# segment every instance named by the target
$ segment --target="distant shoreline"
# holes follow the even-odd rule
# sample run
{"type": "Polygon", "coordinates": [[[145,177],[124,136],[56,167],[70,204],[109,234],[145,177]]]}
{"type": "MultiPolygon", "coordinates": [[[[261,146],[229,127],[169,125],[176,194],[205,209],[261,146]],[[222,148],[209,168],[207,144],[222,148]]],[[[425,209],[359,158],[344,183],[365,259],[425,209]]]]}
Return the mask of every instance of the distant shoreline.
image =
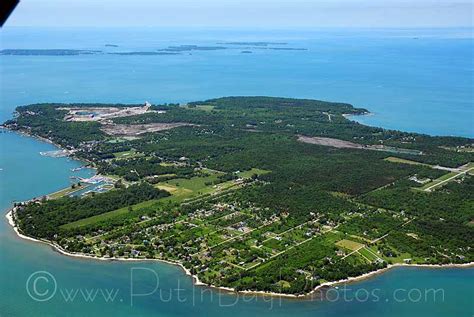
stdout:
{"type": "Polygon", "coordinates": [[[49,139],[41,136],[30,133],[24,129],[19,129],[15,130],[8,127],[4,125],[0,125],[0,128],[11,132],[19,134],[19,135],[28,137],[47,143],[52,145],[56,147],[60,150],[67,151],[68,153],[65,157],[69,158],[76,161],[83,163],[83,165],[90,169],[94,170],[97,176],[97,169],[93,164],[93,162],[86,160],[88,159],[80,158],[76,157],[71,151],[65,148],[61,145],[56,143],[49,139]]]}
{"type": "Polygon", "coordinates": [[[435,269],[454,268],[467,268],[474,267],[474,262],[458,264],[454,263],[450,264],[401,264],[403,263],[390,264],[385,268],[380,269],[357,276],[339,280],[322,283],[309,292],[304,294],[299,295],[271,292],[246,290],[242,291],[238,291],[233,288],[217,286],[200,281],[197,275],[192,274],[182,263],[168,260],[161,259],[115,258],[109,258],[92,256],[80,253],[72,253],[65,250],[60,246],[48,240],[34,238],[21,233],[19,229],[16,225],[13,218],[13,208],[11,208],[5,216],[18,237],[26,240],[45,244],[51,246],[56,251],[62,255],[90,260],[107,261],[121,261],[144,262],[153,262],[153,261],[165,263],[177,266],[183,270],[187,276],[192,277],[193,285],[206,287],[234,294],[246,294],[294,299],[306,299],[320,290],[343,284],[358,282],[368,279],[377,275],[382,274],[393,268],[400,267],[410,267],[435,269]]]}
{"type": "Polygon", "coordinates": [[[374,116],[375,114],[375,113],[368,111],[367,111],[363,113],[353,114],[342,114],[343,117],[349,120],[351,120],[351,117],[369,116],[374,116]]]}

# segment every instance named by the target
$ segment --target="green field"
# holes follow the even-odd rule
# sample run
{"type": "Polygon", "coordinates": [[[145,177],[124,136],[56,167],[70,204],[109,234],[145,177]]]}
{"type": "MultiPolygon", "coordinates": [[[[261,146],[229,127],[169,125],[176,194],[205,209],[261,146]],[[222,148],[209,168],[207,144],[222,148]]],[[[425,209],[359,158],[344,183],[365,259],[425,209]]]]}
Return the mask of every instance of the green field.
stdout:
{"type": "Polygon", "coordinates": [[[197,105],[194,107],[189,107],[188,105],[188,109],[195,110],[207,111],[207,112],[211,111],[216,107],[212,105],[197,105]]]}
{"type": "Polygon", "coordinates": [[[364,246],[363,244],[350,240],[344,239],[337,242],[336,245],[350,250],[353,251],[354,251],[363,247],[364,246]]]}
{"type": "Polygon", "coordinates": [[[375,261],[378,259],[380,259],[372,252],[374,251],[370,250],[366,247],[364,248],[362,248],[357,251],[360,255],[370,263],[375,261]]]}
{"type": "Polygon", "coordinates": [[[136,151],[132,149],[132,150],[120,152],[113,153],[113,154],[116,159],[126,159],[138,157],[143,157],[144,155],[145,154],[136,151]]]}
{"type": "Polygon", "coordinates": [[[203,176],[196,176],[189,179],[179,178],[174,179],[158,183],[155,187],[165,190],[171,193],[173,195],[164,199],[174,202],[181,202],[186,199],[211,193],[215,192],[225,186],[230,187],[228,186],[232,184],[227,184],[223,183],[216,185],[212,185],[212,183],[218,180],[218,173],[214,173],[203,176]]]}
{"type": "Polygon", "coordinates": [[[216,172],[215,174],[211,174],[203,176],[196,176],[189,179],[179,178],[174,179],[167,181],[159,183],[158,185],[162,185],[176,188],[177,189],[184,189],[193,193],[199,194],[203,194],[212,191],[213,186],[208,183],[210,183],[218,180],[218,175],[216,172]]]}
{"type": "MultiPolygon", "coordinates": [[[[186,199],[197,197],[202,195],[206,195],[229,189],[237,184],[233,181],[227,181],[218,183],[218,176],[223,174],[222,172],[209,169],[203,169],[203,176],[196,176],[189,179],[181,178],[177,178],[156,184],[155,187],[165,190],[171,193],[173,195],[164,199],[164,201],[169,200],[173,202],[181,202],[186,199]]],[[[269,171],[253,168],[248,171],[239,172],[238,176],[242,178],[249,178],[254,175],[262,175],[269,172],[269,171]]]]}
{"type": "Polygon", "coordinates": [[[383,160],[395,163],[399,163],[406,164],[414,165],[431,166],[427,164],[414,161],[400,158],[396,157],[388,157],[383,160]]]}
{"type": "Polygon", "coordinates": [[[256,168],[252,168],[251,170],[239,172],[237,173],[239,177],[244,178],[249,178],[253,176],[254,175],[263,175],[269,173],[270,173],[270,171],[256,168]]]}

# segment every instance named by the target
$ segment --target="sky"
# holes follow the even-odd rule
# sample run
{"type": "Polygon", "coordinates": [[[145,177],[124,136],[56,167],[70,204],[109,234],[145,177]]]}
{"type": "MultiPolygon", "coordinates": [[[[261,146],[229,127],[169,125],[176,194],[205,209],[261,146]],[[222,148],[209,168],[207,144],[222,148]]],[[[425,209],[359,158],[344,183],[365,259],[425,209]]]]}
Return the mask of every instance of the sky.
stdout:
{"type": "Polygon", "coordinates": [[[467,27],[473,27],[474,0],[21,0],[5,26],[54,26],[58,27],[79,26],[104,27],[129,26],[192,27],[250,27],[273,28],[300,27],[467,27]]]}

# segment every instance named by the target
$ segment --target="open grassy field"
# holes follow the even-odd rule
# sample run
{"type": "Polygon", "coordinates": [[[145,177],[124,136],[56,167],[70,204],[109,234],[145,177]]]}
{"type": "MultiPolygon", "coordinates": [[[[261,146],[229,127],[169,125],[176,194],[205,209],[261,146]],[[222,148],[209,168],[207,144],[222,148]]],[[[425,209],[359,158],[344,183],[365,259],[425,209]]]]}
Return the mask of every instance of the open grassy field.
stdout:
{"type": "Polygon", "coordinates": [[[209,174],[211,175],[196,176],[189,179],[182,178],[178,178],[170,180],[160,183],[162,185],[177,188],[183,188],[194,193],[199,193],[203,194],[207,192],[212,190],[212,182],[218,181],[218,174],[209,174]]]}
{"type": "Polygon", "coordinates": [[[113,154],[116,159],[127,159],[132,158],[145,156],[144,155],[143,153],[140,153],[132,149],[132,150],[120,152],[117,152],[113,154]]]}
{"type": "Polygon", "coordinates": [[[213,185],[213,182],[218,182],[218,173],[212,173],[208,174],[203,174],[203,176],[196,176],[189,179],[182,178],[178,178],[158,183],[155,187],[165,190],[173,195],[164,199],[174,202],[181,202],[186,199],[191,198],[202,195],[212,193],[216,191],[222,187],[223,183],[217,185],[213,185]]]}
{"type": "Polygon", "coordinates": [[[216,107],[212,105],[198,105],[194,107],[189,107],[188,105],[188,109],[195,110],[207,111],[211,111],[216,107]]]}
{"type": "MultiPolygon", "coordinates": [[[[161,182],[155,185],[155,187],[165,190],[171,193],[171,197],[164,198],[163,201],[181,202],[186,199],[189,199],[204,195],[212,194],[221,191],[227,190],[236,185],[235,181],[227,181],[219,183],[219,179],[218,176],[224,174],[222,172],[204,168],[202,176],[195,176],[189,179],[183,178],[177,178],[161,182]]],[[[261,175],[269,172],[269,171],[253,168],[248,171],[239,172],[238,176],[242,178],[250,178],[253,174],[261,175]]]]}
{"type": "Polygon", "coordinates": [[[358,252],[360,255],[370,263],[371,263],[379,259],[379,258],[372,250],[365,247],[363,248],[359,249],[358,252]]]}
{"type": "Polygon", "coordinates": [[[427,164],[414,161],[400,158],[396,157],[388,157],[383,160],[395,163],[409,164],[414,165],[431,166],[427,164]]]}
{"type": "Polygon", "coordinates": [[[363,237],[355,235],[349,235],[350,237],[355,239],[358,240],[366,242],[369,242],[370,244],[371,240],[370,239],[363,237]]]}
{"type": "Polygon", "coordinates": [[[345,239],[338,241],[336,244],[337,246],[342,247],[346,249],[348,249],[352,251],[362,248],[364,246],[363,244],[350,240],[345,239]]]}

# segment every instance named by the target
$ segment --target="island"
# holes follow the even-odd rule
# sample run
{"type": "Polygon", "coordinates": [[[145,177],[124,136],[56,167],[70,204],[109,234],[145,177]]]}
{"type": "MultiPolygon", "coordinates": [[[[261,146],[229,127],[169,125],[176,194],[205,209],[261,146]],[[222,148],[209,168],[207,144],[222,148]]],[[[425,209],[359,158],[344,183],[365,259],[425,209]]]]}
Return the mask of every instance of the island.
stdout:
{"type": "Polygon", "coordinates": [[[27,201],[15,203],[9,216],[20,235],[49,243],[65,254],[105,259],[152,259],[174,263],[182,267],[200,283],[233,291],[262,292],[293,296],[303,296],[324,285],[363,277],[397,265],[467,265],[474,262],[474,139],[458,137],[438,137],[366,126],[348,119],[348,115],[364,115],[369,111],[344,103],[314,100],[267,97],[226,97],[182,104],[67,104],[51,103],[20,106],[14,119],[5,122],[3,127],[51,141],[69,155],[96,169],[98,174],[88,179],[75,179],[69,188],[27,201]]]}
{"type": "Polygon", "coordinates": [[[206,51],[223,50],[227,49],[227,47],[219,46],[206,46],[192,45],[184,44],[186,45],[181,45],[169,46],[166,48],[162,49],[158,49],[158,51],[167,52],[180,52],[199,51],[206,51]]]}
{"type": "Polygon", "coordinates": [[[4,49],[0,51],[0,55],[9,55],[32,56],[65,56],[86,55],[90,55],[102,53],[102,51],[98,50],[88,50],[66,49],[4,49]]]}
{"type": "Polygon", "coordinates": [[[164,55],[179,55],[179,53],[171,52],[164,52],[146,51],[135,51],[131,52],[110,52],[106,54],[115,55],[119,55],[130,56],[134,55],[143,56],[164,55]]]}
{"type": "Polygon", "coordinates": [[[228,42],[216,43],[219,44],[229,45],[242,46],[257,46],[255,47],[262,46],[281,45],[286,45],[289,43],[281,42],[269,42],[257,41],[253,42],[252,41],[248,42],[228,42]]]}

